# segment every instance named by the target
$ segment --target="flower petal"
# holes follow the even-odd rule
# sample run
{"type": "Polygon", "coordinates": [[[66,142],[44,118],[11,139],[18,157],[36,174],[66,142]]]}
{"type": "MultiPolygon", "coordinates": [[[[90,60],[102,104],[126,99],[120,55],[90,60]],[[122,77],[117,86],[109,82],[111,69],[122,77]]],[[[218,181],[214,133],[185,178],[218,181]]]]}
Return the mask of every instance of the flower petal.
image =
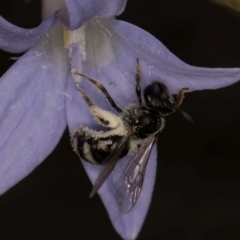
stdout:
{"type": "Polygon", "coordinates": [[[109,18],[117,15],[121,13],[124,9],[127,1],[125,0],[110,0],[112,1],[106,0],[65,0],[66,8],[63,8],[60,12],[60,19],[64,27],[68,29],[69,30],[73,30],[79,28],[83,23],[85,21],[89,20],[90,18],[97,17],[109,18]]]}
{"type": "Polygon", "coordinates": [[[0,81],[0,101],[1,101],[0,114],[0,195],[31,172],[37,165],[43,161],[46,157],[54,148],[58,142],[66,126],[65,107],[65,87],[69,72],[69,64],[66,60],[68,55],[63,47],[63,42],[60,37],[61,30],[58,26],[54,26],[53,32],[49,32],[49,40],[46,36],[41,39],[37,45],[32,48],[21,57],[2,77],[0,81]]]}
{"type": "Polygon", "coordinates": [[[38,27],[31,29],[24,29],[16,26],[10,23],[0,16],[0,47],[1,49],[9,52],[18,53],[23,52],[27,50],[31,47],[38,41],[40,37],[50,29],[51,29],[56,22],[57,18],[57,13],[52,16],[44,20],[38,27]]]}
{"type": "Polygon", "coordinates": [[[240,80],[240,68],[203,68],[191,66],[183,62],[174,55],[160,42],[150,34],[131,24],[122,21],[112,20],[113,27],[118,34],[118,39],[123,43],[118,45],[122,47],[117,50],[118,59],[127,59],[133,56],[140,58],[143,74],[143,78],[146,82],[150,82],[153,80],[158,80],[166,84],[172,93],[175,94],[183,87],[189,87],[189,91],[221,88],[232,84],[240,80]]]}
{"type": "MultiPolygon", "coordinates": [[[[234,83],[240,79],[240,68],[222,69],[218,68],[214,69],[193,67],[184,63],[171,53],[156,39],[148,33],[141,29],[128,23],[116,20],[96,19],[92,19],[85,24],[84,35],[85,43],[78,47],[77,48],[72,40],[70,49],[72,50],[71,57],[73,67],[82,64],[85,74],[102,82],[118,105],[123,108],[130,103],[137,103],[137,99],[135,91],[136,58],[139,58],[141,67],[142,88],[154,80],[157,80],[165,83],[173,94],[177,93],[182,87],[189,87],[190,91],[206,89],[213,89],[223,87],[234,83]],[[82,56],[77,57],[76,51],[82,56]]],[[[125,239],[135,239],[139,232],[146,215],[151,199],[151,195],[154,183],[156,164],[156,148],[151,155],[148,165],[143,190],[137,203],[130,213],[126,214],[122,214],[117,207],[113,190],[114,174],[111,175],[99,191],[100,195],[117,231],[125,239]]],[[[67,101],[67,116],[69,127],[71,132],[79,126],[87,126],[93,129],[98,129],[92,117],[86,104],[81,98],[80,94],[74,89],[74,84],[69,80],[68,92],[72,97],[72,101],[67,101]]],[[[112,109],[106,101],[105,97],[96,88],[85,81],[81,81],[80,86],[99,107],[108,110],[112,109]]],[[[85,168],[92,182],[94,182],[99,173],[100,167],[84,163],[85,168]]],[[[121,160],[117,166],[114,172],[118,172],[123,171],[123,162],[127,160],[121,160]]]]}

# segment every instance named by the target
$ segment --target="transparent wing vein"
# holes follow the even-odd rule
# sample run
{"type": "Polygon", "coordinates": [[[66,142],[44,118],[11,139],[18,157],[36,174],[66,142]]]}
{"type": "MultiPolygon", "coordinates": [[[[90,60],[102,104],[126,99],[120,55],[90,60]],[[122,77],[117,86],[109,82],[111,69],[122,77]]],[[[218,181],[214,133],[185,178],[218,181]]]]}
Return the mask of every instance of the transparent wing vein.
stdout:
{"type": "Polygon", "coordinates": [[[115,184],[116,192],[115,197],[116,195],[116,200],[119,208],[122,212],[127,213],[131,210],[136,203],[139,197],[143,184],[146,168],[153,145],[155,141],[156,137],[152,135],[145,139],[142,144],[135,156],[131,158],[124,171],[115,184]]]}

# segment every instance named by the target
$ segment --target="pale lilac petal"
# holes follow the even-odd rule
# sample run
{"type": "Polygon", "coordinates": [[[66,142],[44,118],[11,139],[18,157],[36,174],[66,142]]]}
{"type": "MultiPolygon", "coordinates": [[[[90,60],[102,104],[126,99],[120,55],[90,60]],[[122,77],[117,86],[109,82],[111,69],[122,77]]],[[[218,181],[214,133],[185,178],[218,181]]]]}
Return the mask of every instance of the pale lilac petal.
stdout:
{"type": "Polygon", "coordinates": [[[35,44],[43,34],[53,27],[57,20],[57,13],[52,16],[44,20],[38,27],[31,29],[24,29],[16,26],[10,23],[0,16],[0,49],[10,52],[17,53],[23,52],[27,50],[35,44]]]}
{"type": "Polygon", "coordinates": [[[227,86],[240,80],[240,68],[203,68],[190,66],[179,59],[175,56],[160,42],[148,33],[133,25],[125,22],[113,20],[113,26],[119,37],[119,41],[121,41],[121,49],[119,48],[116,54],[119,60],[125,58],[125,63],[122,62],[123,68],[132,60],[126,62],[126,59],[129,59],[133,56],[139,57],[141,60],[143,74],[143,78],[146,82],[150,82],[153,80],[158,80],[166,84],[173,94],[177,93],[182,87],[189,87],[190,91],[209,89],[215,89],[227,86]]]}
{"type": "Polygon", "coordinates": [[[66,61],[67,55],[66,51],[63,47],[63,42],[59,38],[60,30],[55,28],[53,36],[49,31],[49,39],[46,37],[42,38],[40,42],[23,55],[0,79],[0,102],[1,100],[0,112],[0,195],[27,175],[50,154],[58,142],[66,126],[65,103],[65,87],[69,72],[68,62],[66,61]]]}
{"type": "Polygon", "coordinates": [[[70,30],[76,29],[80,27],[83,23],[91,18],[95,17],[108,18],[115,16],[121,13],[124,9],[126,4],[126,0],[110,0],[112,1],[106,0],[65,0],[66,8],[63,8],[60,12],[60,19],[64,27],[70,30]]]}
{"type": "Polygon", "coordinates": [[[139,58],[142,72],[142,86],[145,86],[154,80],[160,81],[166,84],[172,94],[176,94],[182,87],[188,87],[190,91],[209,89],[216,89],[230,85],[240,80],[240,68],[203,68],[191,66],[183,62],[170,52],[161,42],[145,31],[131,24],[122,21],[114,20],[104,20],[94,19],[86,23],[85,30],[86,34],[85,49],[77,48],[73,43],[71,47],[73,51],[71,55],[72,59],[72,68],[76,68],[80,65],[84,67],[84,72],[98,79],[111,89],[112,93],[118,101],[121,107],[125,106],[129,101],[137,104],[135,93],[136,58],[139,58]],[[123,94],[127,94],[127,98],[123,97],[123,94]],[[121,91],[118,91],[119,87],[121,87],[121,91]],[[81,55],[79,57],[76,51],[81,55]]]}
{"type": "MultiPolygon", "coordinates": [[[[136,58],[140,59],[142,82],[142,88],[154,80],[164,82],[173,94],[178,92],[182,87],[189,87],[190,91],[208,89],[214,89],[230,85],[234,83],[240,79],[240,69],[222,69],[218,68],[214,69],[193,67],[186,64],[180,60],[166,49],[160,42],[148,33],[139,28],[128,23],[115,20],[92,19],[84,26],[86,35],[85,49],[78,48],[72,43],[71,48],[71,63],[74,68],[79,64],[83,65],[84,73],[102,82],[121,108],[125,108],[128,103],[137,103],[137,99],[135,91],[136,58]],[[80,58],[76,52],[82,54],[80,58]]],[[[137,204],[130,213],[126,214],[120,213],[116,205],[113,188],[114,174],[109,178],[99,192],[102,199],[117,231],[125,239],[135,239],[139,232],[146,216],[147,210],[151,201],[151,195],[154,184],[156,164],[156,149],[154,149],[151,155],[145,178],[145,185],[137,204]]],[[[69,127],[71,132],[79,126],[87,126],[94,129],[99,128],[93,119],[86,104],[82,99],[80,95],[74,88],[74,83],[69,79],[68,94],[72,96],[71,100],[67,101],[67,116],[69,127]]],[[[107,110],[111,109],[102,93],[85,81],[81,81],[80,85],[97,105],[107,110]]],[[[92,182],[94,182],[99,172],[100,167],[84,163],[85,168],[92,182]]],[[[118,173],[123,169],[123,163],[125,160],[119,163],[115,172],[118,173]]]]}

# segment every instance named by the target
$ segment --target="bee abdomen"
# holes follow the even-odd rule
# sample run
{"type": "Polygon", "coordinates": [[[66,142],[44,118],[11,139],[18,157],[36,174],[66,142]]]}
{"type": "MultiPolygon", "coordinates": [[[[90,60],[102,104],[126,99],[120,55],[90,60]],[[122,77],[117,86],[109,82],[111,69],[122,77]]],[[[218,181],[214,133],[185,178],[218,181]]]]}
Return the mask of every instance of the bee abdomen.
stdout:
{"type": "Polygon", "coordinates": [[[93,164],[102,164],[103,160],[110,154],[115,143],[118,142],[121,137],[117,136],[110,136],[103,138],[96,137],[99,133],[94,131],[87,129],[89,128],[80,128],[73,134],[72,141],[72,146],[74,150],[78,155],[81,158],[85,161],[86,161],[93,164]]]}
{"type": "Polygon", "coordinates": [[[93,164],[97,164],[97,163],[92,157],[90,153],[90,147],[88,142],[90,138],[90,136],[87,129],[79,128],[73,135],[71,141],[74,152],[76,152],[79,157],[88,162],[93,164]]]}

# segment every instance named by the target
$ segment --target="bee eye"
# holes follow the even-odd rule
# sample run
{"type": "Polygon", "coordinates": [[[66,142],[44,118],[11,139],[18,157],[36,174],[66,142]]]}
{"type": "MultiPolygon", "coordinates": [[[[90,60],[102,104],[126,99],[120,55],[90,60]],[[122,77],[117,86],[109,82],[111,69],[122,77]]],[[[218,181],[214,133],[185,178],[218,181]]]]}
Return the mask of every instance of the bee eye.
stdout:
{"type": "Polygon", "coordinates": [[[165,114],[170,113],[173,111],[174,102],[174,98],[169,93],[167,87],[163,84],[159,82],[153,82],[153,83],[147,86],[144,91],[144,97],[146,105],[150,108],[154,110],[156,110],[165,114]]]}

